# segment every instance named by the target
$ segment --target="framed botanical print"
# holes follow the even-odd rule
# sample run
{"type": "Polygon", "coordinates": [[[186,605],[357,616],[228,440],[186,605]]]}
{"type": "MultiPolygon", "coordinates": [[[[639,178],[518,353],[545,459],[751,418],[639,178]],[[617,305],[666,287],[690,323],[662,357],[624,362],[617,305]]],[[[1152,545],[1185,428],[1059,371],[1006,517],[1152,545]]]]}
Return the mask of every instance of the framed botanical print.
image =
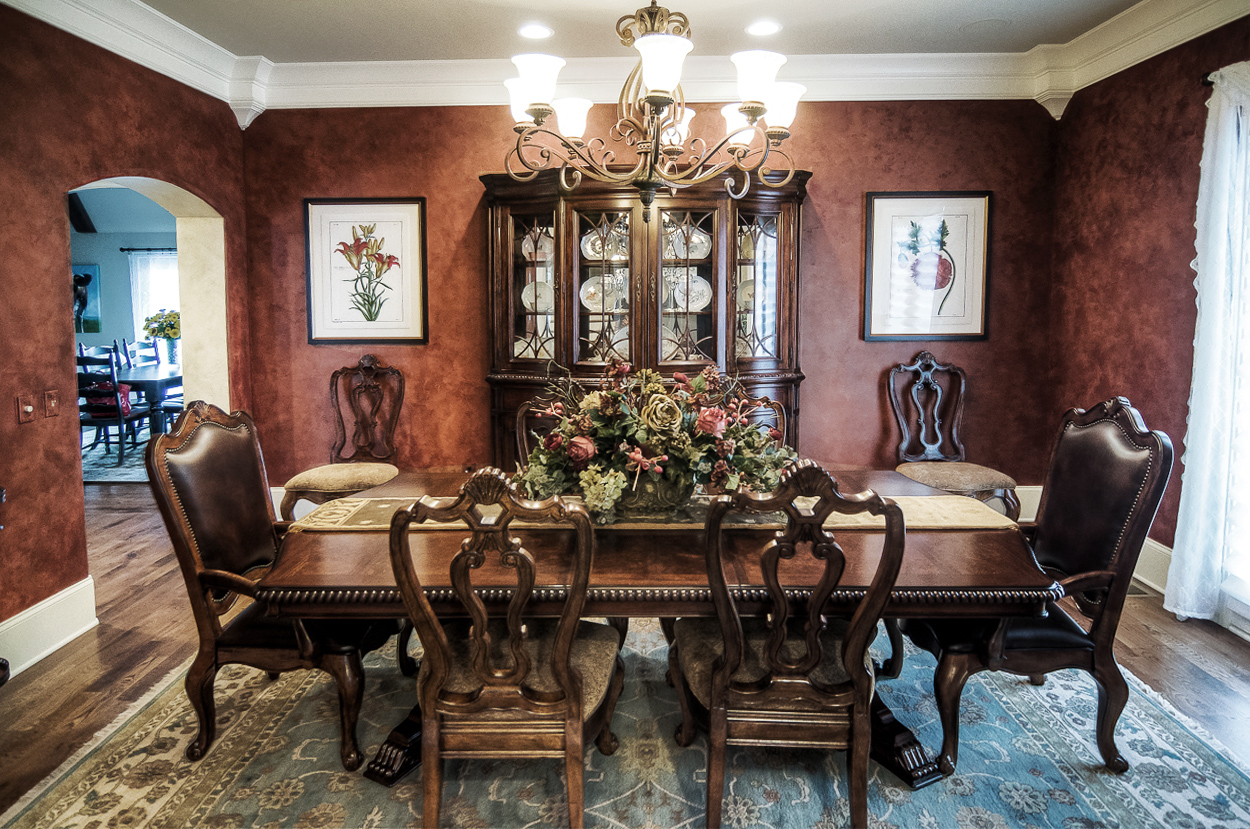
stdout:
{"type": "Polygon", "coordinates": [[[864,339],[870,341],[901,340],[973,340],[986,338],[991,192],[980,191],[953,192],[868,192],[867,197],[864,339]]]}
{"type": "Polygon", "coordinates": [[[308,199],[304,200],[307,247],[307,288],[309,343],[402,343],[423,344],[428,342],[428,324],[424,198],[397,199],[308,199]]]}

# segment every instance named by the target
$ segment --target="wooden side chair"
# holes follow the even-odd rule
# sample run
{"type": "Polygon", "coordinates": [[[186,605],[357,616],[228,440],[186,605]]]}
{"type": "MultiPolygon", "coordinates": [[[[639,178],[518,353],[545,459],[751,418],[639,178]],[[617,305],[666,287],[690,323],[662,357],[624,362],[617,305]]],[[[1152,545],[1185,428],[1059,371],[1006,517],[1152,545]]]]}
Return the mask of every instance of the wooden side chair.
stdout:
{"type": "Polygon", "coordinates": [[[127,440],[137,450],[137,435],[136,424],[149,418],[151,414],[148,404],[131,400],[128,386],[118,383],[117,364],[112,355],[98,357],[86,356],[76,357],[77,377],[77,395],[81,429],[95,428],[95,437],[89,448],[94,448],[103,439],[106,453],[111,449],[111,428],[116,430],[118,451],[116,466],[123,466],[127,440]]]}
{"type": "Polygon", "coordinates": [[[870,707],[876,683],[868,649],[902,563],[905,531],[901,508],[871,491],[843,496],[829,473],[808,459],[784,473],[779,487],[768,495],[743,491],[713,499],[706,525],[706,555],[710,588],[716,611],[716,619],[684,618],[676,620],[669,656],[670,673],[684,717],[675,737],[681,746],[694,739],[696,721],[706,718],[709,724],[707,826],[714,829],[721,823],[727,745],[847,749],[851,822],[854,827],[867,827],[868,765],[871,736],[870,707]],[[824,608],[848,564],[841,547],[822,524],[834,513],[884,515],[886,527],[884,545],[869,588],[851,619],[826,617],[824,608]],[[725,533],[722,522],[731,511],[784,512],[786,527],[764,544],[757,535],[725,533]],[[745,615],[737,603],[745,598],[729,587],[740,568],[763,572],[766,595],[752,595],[748,600],[767,612],[745,615]],[[787,588],[781,571],[799,567],[814,587],[800,597],[787,588]]]}
{"type": "Polygon", "coordinates": [[[581,620],[596,543],[588,514],[582,506],[555,497],[539,502],[527,500],[498,469],[484,468],[462,486],[458,496],[435,499],[427,497],[393,516],[389,548],[396,581],[424,649],[418,681],[424,783],[423,826],[439,826],[443,758],[547,758],[563,760],[571,827],[583,826],[583,738],[594,737],[602,754],[614,753],[617,743],[609,724],[624,681],[617,631],[613,626],[581,620]],[[429,573],[421,547],[428,534],[410,532],[410,526],[427,521],[463,521],[471,533],[449,566],[457,612],[441,615],[432,608],[422,587],[422,573],[429,573]],[[533,616],[537,573],[562,574],[567,588],[555,603],[561,608],[558,620],[533,616]],[[565,522],[572,530],[531,535],[529,549],[510,530],[514,519],[536,522],[565,522]],[[484,603],[483,590],[499,599],[484,603]]]}
{"type": "Polygon", "coordinates": [[[1014,521],[1019,519],[1020,506],[1015,490],[1017,484],[1010,476],[993,469],[965,461],[965,449],[960,436],[967,379],[964,370],[952,364],[941,364],[930,351],[921,351],[910,364],[901,362],[890,371],[888,379],[889,400],[902,436],[898,449],[898,472],[928,486],[985,501],[999,499],[1003,504],[1006,515],[1014,521]]]}
{"type": "Polygon", "coordinates": [[[754,421],[767,426],[771,430],[776,432],[774,439],[779,447],[786,443],[787,435],[787,420],[785,408],[780,402],[773,400],[766,396],[754,397],[747,395],[743,398],[745,403],[754,408],[752,417],[754,421]]]}
{"type": "Polygon", "coordinates": [[[276,523],[261,451],[253,420],[243,411],[230,414],[202,401],[194,401],[168,432],[149,442],[145,459],[151,487],[175,550],[188,592],[199,636],[199,650],[185,680],[186,691],[198,718],[198,732],[185,751],[188,760],[200,760],[214,740],[216,723],[213,684],[219,667],[232,663],[245,664],[276,675],[290,670],[317,669],[328,672],[338,685],[341,726],[341,758],[344,769],[356,770],[363,759],[356,740],[356,725],[363,694],[362,655],[382,645],[399,627],[395,620],[302,621],[270,617],[263,606],[252,602],[227,621],[222,619],[240,599],[254,597],[256,582],[268,571],[280,553],[281,537],[287,525],[276,523]]]}
{"type": "Polygon", "coordinates": [[[329,388],[335,421],[336,437],[330,453],[330,463],[297,474],[284,484],[285,494],[280,506],[280,513],[285,520],[292,520],[295,504],[302,499],[317,504],[349,496],[389,481],[398,474],[398,468],[389,462],[395,455],[394,436],[404,396],[404,378],[399,369],[380,365],[376,356],[365,354],[357,365],[341,368],[332,373],[329,388]]]}
{"type": "MultiPolygon", "coordinates": [[[[545,413],[561,398],[549,389],[520,405],[515,415],[516,462],[520,465],[525,465],[533,449],[539,446],[548,433],[558,424],[558,418],[545,413]]],[[[563,382],[565,389],[568,382],[566,378],[563,382]]]]}
{"type": "Polygon", "coordinates": [[[1088,410],[1070,409],[1065,415],[1050,458],[1036,525],[1025,529],[1039,565],[1056,575],[1075,611],[1087,619],[1081,626],[1062,605],[1050,603],[1045,618],[1007,618],[996,623],[962,619],[902,620],[903,633],[939,658],[934,688],[944,735],[939,765],[944,774],[952,774],[957,762],[960,693],[968,678],[983,670],[997,670],[1030,677],[1034,684],[1042,684],[1045,673],[1066,668],[1082,669],[1091,675],[1098,689],[1097,744],[1108,770],[1123,772],[1129,767],[1114,743],[1114,729],[1128,698],[1128,687],[1113,656],[1115,635],[1134,568],[1169,478],[1173,459],[1172,441],[1161,431],[1148,431],[1136,409],[1122,396],[1088,410]]]}

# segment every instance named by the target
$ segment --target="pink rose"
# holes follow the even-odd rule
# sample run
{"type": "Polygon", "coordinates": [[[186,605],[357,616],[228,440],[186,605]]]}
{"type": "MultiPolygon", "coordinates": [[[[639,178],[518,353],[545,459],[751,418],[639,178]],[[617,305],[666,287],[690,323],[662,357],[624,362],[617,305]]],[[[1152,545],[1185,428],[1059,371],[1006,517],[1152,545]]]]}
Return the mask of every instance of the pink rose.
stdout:
{"type": "Polygon", "coordinates": [[[715,407],[710,407],[701,410],[698,415],[696,425],[697,430],[711,435],[717,438],[721,438],[726,427],[726,414],[722,409],[715,407]]]}
{"type": "Polygon", "coordinates": [[[578,465],[585,464],[592,457],[596,454],[596,448],[593,440],[586,436],[579,436],[574,438],[569,442],[567,453],[571,461],[578,465]]]}

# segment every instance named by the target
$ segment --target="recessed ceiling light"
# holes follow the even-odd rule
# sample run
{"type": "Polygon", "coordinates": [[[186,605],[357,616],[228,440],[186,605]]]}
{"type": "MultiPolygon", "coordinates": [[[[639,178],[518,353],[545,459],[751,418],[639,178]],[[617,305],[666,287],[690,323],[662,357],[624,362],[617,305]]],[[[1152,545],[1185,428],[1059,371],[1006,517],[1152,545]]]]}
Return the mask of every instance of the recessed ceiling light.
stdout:
{"type": "Polygon", "coordinates": [[[553,30],[545,25],[537,23],[530,23],[521,27],[517,32],[523,37],[533,39],[543,39],[552,36],[553,30]]]}
{"type": "Polygon", "coordinates": [[[753,23],[748,26],[745,31],[749,34],[755,36],[765,36],[775,34],[781,30],[781,25],[775,21],[769,20],[761,20],[753,23]]]}

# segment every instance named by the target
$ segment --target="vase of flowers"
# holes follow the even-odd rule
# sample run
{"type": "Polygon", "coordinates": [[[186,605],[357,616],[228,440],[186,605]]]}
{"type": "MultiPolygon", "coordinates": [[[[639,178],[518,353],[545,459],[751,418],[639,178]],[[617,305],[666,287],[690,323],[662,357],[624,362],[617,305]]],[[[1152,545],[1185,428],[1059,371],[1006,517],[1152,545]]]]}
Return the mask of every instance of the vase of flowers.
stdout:
{"type": "Polygon", "coordinates": [[[633,372],[629,364],[614,360],[608,365],[597,389],[589,390],[570,380],[553,383],[546,395],[552,402],[544,414],[556,419],[556,425],[527,458],[516,479],[530,497],[542,499],[554,494],[580,493],[596,521],[607,524],[619,517],[656,517],[680,510],[698,485],[728,491],[744,488],[770,492],[777,484],[781,471],[797,457],[791,448],[778,444],[778,432],[751,419],[755,410],[738,383],[709,366],[692,379],[678,372],[667,385],[659,373],[648,369],[633,372]]]}
{"type": "Polygon", "coordinates": [[[144,322],[143,329],[150,338],[165,341],[167,361],[172,364],[179,364],[178,344],[181,336],[180,317],[180,311],[161,309],[156,313],[147,317],[144,322]]]}

